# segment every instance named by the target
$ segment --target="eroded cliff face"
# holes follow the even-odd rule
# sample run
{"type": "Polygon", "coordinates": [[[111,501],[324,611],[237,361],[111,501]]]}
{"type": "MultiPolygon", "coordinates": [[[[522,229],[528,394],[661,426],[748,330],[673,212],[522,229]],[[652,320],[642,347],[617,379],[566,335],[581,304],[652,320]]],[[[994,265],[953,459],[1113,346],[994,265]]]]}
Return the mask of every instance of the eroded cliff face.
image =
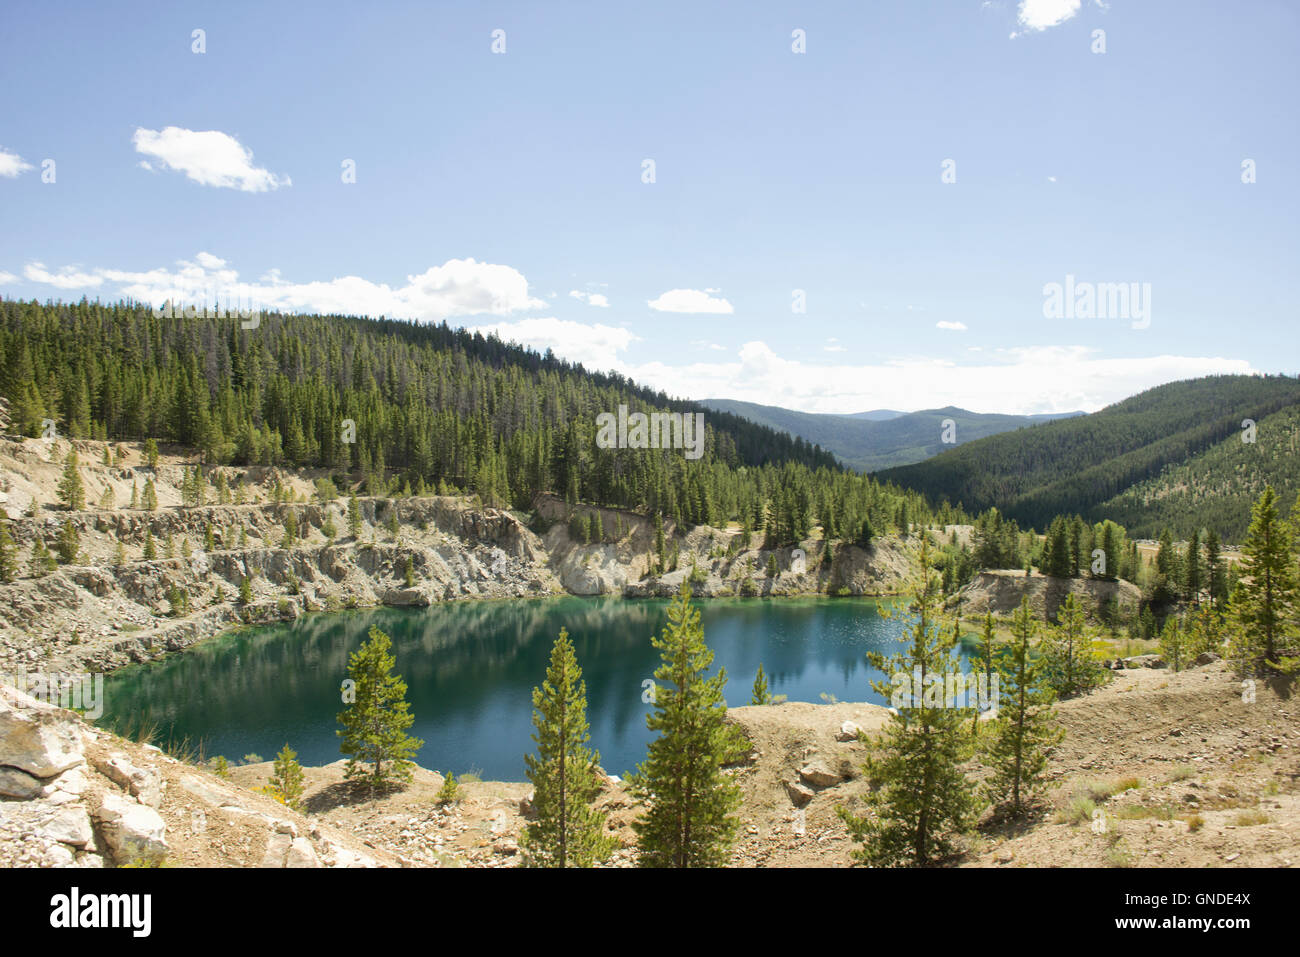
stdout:
{"type": "MultiPolygon", "coordinates": [[[[149,533],[161,555],[167,542],[190,541],[189,556],[61,566],[49,574],[0,586],[0,673],[18,670],[104,671],[172,651],[239,624],[292,619],[304,612],[377,605],[422,606],[439,601],[540,596],[562,591],[539,538],[509,512],[477,508],[452,498],[361,500],[363,527],[357,539],[347,534],[346,505],[217,506],[134,514],[67,513],[54,520],[71,521],[91,551],[103,553],[106,538],[137,554],[149,533]],[[280,548],[286,512],[293,510],[304,542],[280,548]],[[346,537],[330,543],[320,528],[330,520],[346,537]],[[207,528],[213,527],[214,549],[206,553],[202,548],[207,528]],[[398,521],[396,536],[386,529],[390,508],[398,521]],[[242,602],[239,587],[247,578],[252,601],[242,602]]],[[[16,521],[16,536],[55,535],[42,518],[16,521]]]]}
{"type": "Polygon", "coordinates": [[[16,580],[0,586],[0,675],[22,672],[101,672],[177,650],[235,626],[293,619],[302,613],[379,605],[425,606],[435,602],[570,595],[675,596],[687,582],[699,597],[887,594],[897,591],[909,567],[909,544],[883,539],[868,550],[839,545],[833,562],[826,562],[820,540],[774,550],[743,542],[739,527],[678,529],[669,519],[663,526],[669,568],[658,569],[658,536],[652,520],[631,511],[582,505],[572,508],[554,495],[539,496],[528,527],[516,512],[479,506],[473,498],[446,496],[358,498],[359,528],[353,533],[345,496],[323,501],[314,486],[325,474],[258,467],[209,469],[207,496],[224,504],[182,505],[189,464],[179,455],[164,456],[149,466],[140,446],[128,443],[0,438],[0,497],[16,547],[16,580]],[[75,450],[88,507],[74,512],[58,504],[63,462],[75,450]],[[68,528],[76,534],[76,558],[38,573],[32,566],[37,543],[54,554],[68,528]],[[600,517],[598,538],[570,533],[575,512],[586,521],[600,517]],[[141,509],[146,484],[156,493],[158,508],[141,509]]]}

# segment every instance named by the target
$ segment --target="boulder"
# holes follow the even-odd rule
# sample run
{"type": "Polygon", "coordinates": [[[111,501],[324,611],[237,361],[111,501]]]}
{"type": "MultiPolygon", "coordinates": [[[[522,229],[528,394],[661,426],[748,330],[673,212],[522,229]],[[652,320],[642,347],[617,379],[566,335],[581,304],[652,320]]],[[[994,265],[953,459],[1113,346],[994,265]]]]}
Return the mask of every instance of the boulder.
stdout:
{"type": "Polygon", "coordinates": [[[138,858],[148,861],[161,860],[169,850],[165,838],[165,823],[156,811],[124,796],[109,793],[104,795],[103,802],[96,815],[105,839],[118,864],[127,863],[138,858]]]}
{"type": "Polygon", "coordinates": [[[856,740],[860,730],[858,725],[852,721],[847,720],[842,723],[839,730],[835,735],[835,740],[841,742],[847,742],[856,740]]]}
{"type": "Polygon", "coordinates": [[[43,836],[60,843],[82,848],[93,841],[93,833],[90,818],[84,807],[77,805],[60,807],[50,818],[43,829],[43,836]]]}
{"type": "Polygon", "coordinates": [[[0,687],[0,765],[19,769],[34,777],[49,778],[84,762],[83,744],[74,715],[39,701],[11,687],[0,687]]]}
{"type": "Polygon", "coordinates": [[[790,798],[793,804],[797,807],[802,807],[811,801],[815,795],[814,791],[805,785],[798,781],[788,781],[785,785],[790,798]]]}
{"type": "Polygon", "coordinates": [[[1162,657],[1157,654],[1143,654],[1122,659],[1124,667],[1128,669],[1143,668],[1164,668],[1166,665],[1162,657]]]}
{"type": "Polygon", "coordinates": [[[0,767],[0,797],[15,798],[21,800],[30,800],[42,794],[43,790],[43,782],[23,771],[10,767],[0,767]]]}
{"type": "Polygon", "coordinates": [[[820,788],[830,787],[839,783],[842,779],[841,775],[828,769],[822,763],[812,762],[799,769],[799,775],[803,782],[809,785],[820,788]]]}
{"type": "Polygon", "coordinates": [[[1216,662],[1220,660],[1220,656],[1213,652],[1206,651],[1197,656],[1194,663],[1199,666],[1207,665],[1216,662]]]}
{"type": "Polygon", "coordinates": [[[291,868],[320,868],[322,865],[309,840],[303,837],[297,837],[292,839],[284,860],[284,867],[291,868]]]}
{"type": "Polygon", "coordinates": [[[106,760],[95,761],[95,766],[100,772],[120,786],[126,789],[144,805],[155,808],[160,807],[162,795],[162,784],[161,777],[156,771],[137,767],[124,754],[114,754],[106,760]]]}

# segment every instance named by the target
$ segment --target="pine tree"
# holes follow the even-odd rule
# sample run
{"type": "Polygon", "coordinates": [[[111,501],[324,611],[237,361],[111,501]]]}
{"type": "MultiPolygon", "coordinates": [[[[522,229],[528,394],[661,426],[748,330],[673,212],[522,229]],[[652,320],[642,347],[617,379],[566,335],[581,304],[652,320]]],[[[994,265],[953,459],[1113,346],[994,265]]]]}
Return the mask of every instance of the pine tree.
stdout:
{"type": "Polygon", "coordinates": [[[29,572],[34,577],[42,577],[57,568],[57,563],[42,539],[38,537],[34,542],[29,560],[29,572]]]}
{"type": "Polygon", "coordinates": [[[768,687],[768,682],[761,662],[760,661],[757,671],[751,694],[751,705],[767,705],[771,703],[771,698],[768,687]]]}
{"type": "Polygon", "coordinates": [[[359,539],[360,534],[362,527],[362,514],[360,509],[359,500],[354,492],[349,496],[348,507],[348,515],[349,529],[351,536],[355,539],[359,539]]]}
{"type": "Polygon", "coordinates": [[[1014,817],[1023,814],[1033,796],[1043,786],[1046,763],[1051,750],[1064,736],[1064,731],[1055,726],[1054,713],[1050,706],[1053,696],[1044,679],[1042,660],[1033,657],[1030,648],[1037,626],[1026,595],[1012,618],[1012,636],[1007,655],[999,665],[999,714],[993,729],[993,737],[986,750],[986,762],[992,771],[986,783],[986,794],[992,802],[1003,804],[1014,817]]]}
{"type": "MultiPolygon", "coordinates": [[[[964,732],[962,709],[947,706],[943,693],[943,671],[951,666],[957,643],[955,628],[945,628],[937,618],[940,580],[932,567],[928,536],[922,536],[913,584],[912,621],[906,631],[911,644],[892,657],[868,651],[868,661],[884,675],[919,676],[919,681],[881,731],[863,770],[879,787],[865,796],[870,813],[857,817],[841,805],[837,810],[855,841],[864,845],[853,853],[857,860],[880,867],[907,863],[923,865],[953,853],[955,835],[972,824],[978,808],[973,786],[960,767],[970,754],[969,738],[964,732]],[[939,695],[934,694],[937,679],[939,695]]],[[[895,689],[891,680],[871,683],[877,692],[890,698],[895,689]]]]}
{"type": "Polygon", "coordinates": [[[725,668],[712,677],[705,676],[715,657],[706,644],[698,610],[691,605],[689,584],[684,584],[678,597],[671,603],[663,636],[651,641],[662,652],[662,663],[655,673],[654,711],[647,717],[647,728],[660,734],[648,747],[646,759],[628,781],[633,794],[648,805],[633,827],[638,839],[642,867],[709,867],[725,865],[740,824],[735,814],[741,802],[740,789],[722,767],[740,760],[748,748],[738,730],[726,722],[725,668]]]}
{"type": "Polygon", "coordinates": [[[70,510],[77,511],[85,509],[85,497],[84,486],[80,475],[78,457],[75,451],[69,451],[61,480],[58,486],[58,492],[61,502],[70,510]]]}
{"type": "Polygon", "coordinates": [[[274,797],[293,810],[302,811],[302,796],[305,790],[303,770],[297,759],[297,753],[286,743],[275,759],[273,773],[268,782],[268,787],[274,797]]]}
{"type": "Polygon", "coordinates": [[[351,696],[349,704],[337,717],[343,728],[336,733],[342,739],[341,752],[349,757],[344,777],[367,782],[372,792],[396,783],[407,783],[411,778],[412,756],[424,742],[405,733],[415,720],[405,699],[407,687],[401,677],[391,673],[395,660],[391,653],[391,638],[377,627],[371,626],[368,641],[350,656],[348,672],[352,687],[345,690],[345,702],[351,696]]]}
{"type": "Polygon", "coordinates": [[[253,599],[250,577],[242,576],[239,587],[239,601],[240,605],[245,606],[250,605],[253,599]]]}
{"type": "Polygon", "coordinates": [[[295,509],[290,508],[286,510],[284,522],[284,531],[280,546],[282,548],[292,548],[296,541],[298,536],[298,523],[295,509]]]}
{"type": "Polygon", "coordinates": [[[7,528],[0,525],[0,582],[11,583],[18,577],[17,550],[15,543],[7,528]]]}
{"type": "Polygon", "coordinates": [[[1087,625],[1086,610],[1073,591],[1059,608],[1057,625],[1049,628],[1041,644],[1045,680],[1059,698],[1063,698],[1081,694],[1097,686],[1104,678],[1103,671],[1092,650],[1093,637],[1087,625]]]}
{"type": "Polygon", "coordinates": [[[1187,635],[1179,618],[1171,613],[1166,620],[1160,635],[1159,646],[1165,660],[1175,672],[1181,671],[1186,665],[1188,658],[1187,652],[1188,646],[1187,635]]]}
{"type": "Polygon", "coordinates": [[[1294,675],[1300,668],[1300,651],[1296,641],[1295,618],[1297,606],[1297,585],[1290,531],[1279,517],[1274,489],[1268,485],[1253,508],[1250,527],[1242,547],[1241,577],[1233,594],[1231,605],[1235,618],[1234,655],[1243,659],[1243,667],[1258,674],[1271,671],[1294,675]]]}
{"type": "MultiPolygon", "coordinates": [[[[971,661],[972,675],[977,668],[983,676],[987,688],[991,689],[993,676],[995,669],[994,657],[995,653],[995,620],[991,611],[986,611],[977,645],[976,652],[971,661]]],[[[976,734],[978,730],[979,713],[977,709],[972,719],[972,734],[976,734]]]]}
{"type": "Polygon", "coordinates": [[[152,476],[146,480],[143,493],[142,502],[142,508],[147,511],[153,511],[158,509],[158,500],[156,492],[156,488],[152,476]]]}
{"type": "Polygon", "coordinates": [[[159,450],[156,442],[152,437],[146,440],[144,448],[144,456],[147,466],[151,469],[156,469],[159,461],[159,450]]]}
{"type": "Polygon", "coordinates": [[[146,534],[143,549],[143,559],[147,561],[156,559],[156,547],[153,535],[151,529],[146,529],[146,534]]]}
{"type": "Polygon", "coordinates": [[[1220,541],[1218,534],[1211,528],[1206,534],[1205,543],[1205,582],[1210,602],[1216,608],[1220,607],[1227,593],[1225,587],[1222,565],[1220,541]]]}
{"type": "Polygon", "coordinates": [[[597,767],[600,755],[589,747],[586,688],[568,632],[562,628],[553,646],[545,681],[532,694],[537,755],[525,755],[526,773],[534,788],[535,822],[526,828],[520,845],[525,867],[588,867],[608,858],[619,842],[605,834],[606,816],[592,806],[601,789],[597,767]]]}
{"type": "Polygon", "coordinates": [[[1187,545],[1184,562],[1183,594],[1194,604],[1199,605],[1201,589],[1201,564],[1199,532],[1194,530],[1187,545]]]}
{"type": "Polygon", "coordinates": [[[60,564],[71,564],[77,560],[80,547],[79,535],[69,518],[62,528],[56,541],[56,551],[60,564]]]}

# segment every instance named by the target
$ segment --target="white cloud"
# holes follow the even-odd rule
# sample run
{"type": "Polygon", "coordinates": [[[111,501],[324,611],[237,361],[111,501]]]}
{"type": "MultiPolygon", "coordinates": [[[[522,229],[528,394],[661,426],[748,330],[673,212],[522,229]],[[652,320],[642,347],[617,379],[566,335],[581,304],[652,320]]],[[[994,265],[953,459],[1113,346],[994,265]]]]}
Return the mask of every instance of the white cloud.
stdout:
{"type": "Polygon", "coordinates": [[[672,289],[661,294],[658,298],[648,301],[649,307],[657,311],[692,314],[732,314],[734,309],[731,303],[722,298],[715,298],[709,294],[720,291],[716,289],[697,290],[691,289],[672,289]]]}
{"type": "Polygon", "coordinates": [[[588,293],[577,290],[572,290],[568,295],[591,306],[596,307],[608,308],[610,304],[607,298],[604,294],[596,293],[588,293]]]}
{"type": "Polygon", "coordinates": [[[0,270],[0,285],[5,285],[13,283],[19,280],[17,276],[9,272],[0,270]]]}
{"type": "Polygon", "coordinates": [[[542,317],[470,327],[470,332],[493,333],[507,342],[513,341],[544,353],[549,347],[561,358],[581,363],[589,370],[611,370],[620,366],[618,355],[640,338],[629,330],[601,324],[587,324],[550,317],[542,317]]]}
{"type": "Polygon", "coordinates": [[[164,167],[184,172],[190,179],[203,185],[231,188],[247,192],[263,192],[292,184],[288,177],[278,177],[265,169],[253,166],[253,152],[227,133],[215,130],[197,131],[171,126],[159,131],[137,128],[132,139],[137,152],[156,158],[164,167]]]}
{"type": "Polygon", "coordinates": [[[943,330],[962,331],[967,331],[967,326],[959,321],[940,321],[936,323],[936,327],[943,330]]]}
{"type": "Polygon", "coordinates": [[[65,267],[56,273],[49,272],[42,263],[35,262],[26,266],[24,270],[25,277],[31,281],[51,285],[61,289],[75,289],[96,287],[102,284],[104,277],[77,271],[74,267],[65,267]]]}
{"type": "Polygon", "coordinates": [[[744,344],[735,361],[669,366],[658,362],[620,368],[637,381],[672,394],[696,398],[726,398],[787,407],[810,412],[847,413],[878,407],[917,409],[954,405],[982,412],[1029,413],[1095,410],[1160,383],[1213,374],[1247,374],[1255,371],[1247,360],[1221,357],[1157,356],[1106,358],[1084,346],[1034,347],[1001,350],[995,355],[974,356],[960,363],[928,357],[905,357],[864,365],[810,363],[782,358],[760,340],[744,344]]]}
{"type": "Polygon", "coordinates": [[[295,283],[283,279],[278,270],[270,270],[256,283],[243,282],[225,260],[202,251],[191,261],[179,260],[173,268],[157,268],[142,272],[100,267],[85,273],[69,267],[52,273],[41,263],[32,263],[25,268],[26,279],[64,289],[96,287],[106,283],[116,286],[115,293],[157,306],[167,300],[190,305],[202,305],[220,301],[244,307],[275,311],[337,313],[408,318],[430,321],[473,315],[503,315],[543,307],[545,303],[529,295],[526,277],[510,266],[477,262],[473,259],[454,259],[407,278],[406,284],[395,287],[354,276],[295,283]]]}
{"type": "Polygon", "coordinates": [[[20,156],[0,148],[0,177],[15,178],[23,172],[33,169],[32,165],[23,161],[20,156]]]}
{"type": "Polygon", "coordinates": [[[1040,32],[1071,19],[1078,13],[1081,6],[1081,0],[1021,0],[1018,12],[1018,23],[1024,30],[1010,34],[1012,39],[1026,32],[1040,32]]]}

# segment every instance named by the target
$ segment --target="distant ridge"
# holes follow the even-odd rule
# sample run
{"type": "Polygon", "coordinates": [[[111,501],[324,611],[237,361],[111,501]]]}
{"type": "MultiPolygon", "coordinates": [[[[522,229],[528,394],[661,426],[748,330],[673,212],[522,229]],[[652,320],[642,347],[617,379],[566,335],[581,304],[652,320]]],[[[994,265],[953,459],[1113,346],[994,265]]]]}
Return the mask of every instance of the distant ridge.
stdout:
{"type": "Polygon", "coordinates": [[[707,408],[736,415],[758,424],[794,435],[833,453],[849,467],[866,472],[921,462],[954,446],[943,442],[944,420],[953,419],[956,446],[976,439],[1084,413],[1025,415],[984,414],[953,407],[906,413],[884,409],[844,415],[805,413],[778,407],[733,400],[707,399],[699,403],[707,408]]]}
{"type": "Polygon", "coordinates": [[[1078,514],[1094,522],[1108,517],[1124,524],[1132,536],[1155,537],[1166,527],[1181,538],[1202,527],[1213,527],[1228,541],[1239,541],[1249,523],[1251,505],[1267,481],[1277,489],[1285,512],[1300,491],[1300,380],[1286,376],[1223,375],[1175,382],[1153,388],[1091,414],[974,441],[928,460],[883,471],[880,478],[923,493],[936,503],[946,499],[973,512],[995,506],[1025,527],[1043,528],[1057,515],[1078,514]],[[1242,442],[1245,419],[1257,424],[1251,441],[1242,442]]]}

